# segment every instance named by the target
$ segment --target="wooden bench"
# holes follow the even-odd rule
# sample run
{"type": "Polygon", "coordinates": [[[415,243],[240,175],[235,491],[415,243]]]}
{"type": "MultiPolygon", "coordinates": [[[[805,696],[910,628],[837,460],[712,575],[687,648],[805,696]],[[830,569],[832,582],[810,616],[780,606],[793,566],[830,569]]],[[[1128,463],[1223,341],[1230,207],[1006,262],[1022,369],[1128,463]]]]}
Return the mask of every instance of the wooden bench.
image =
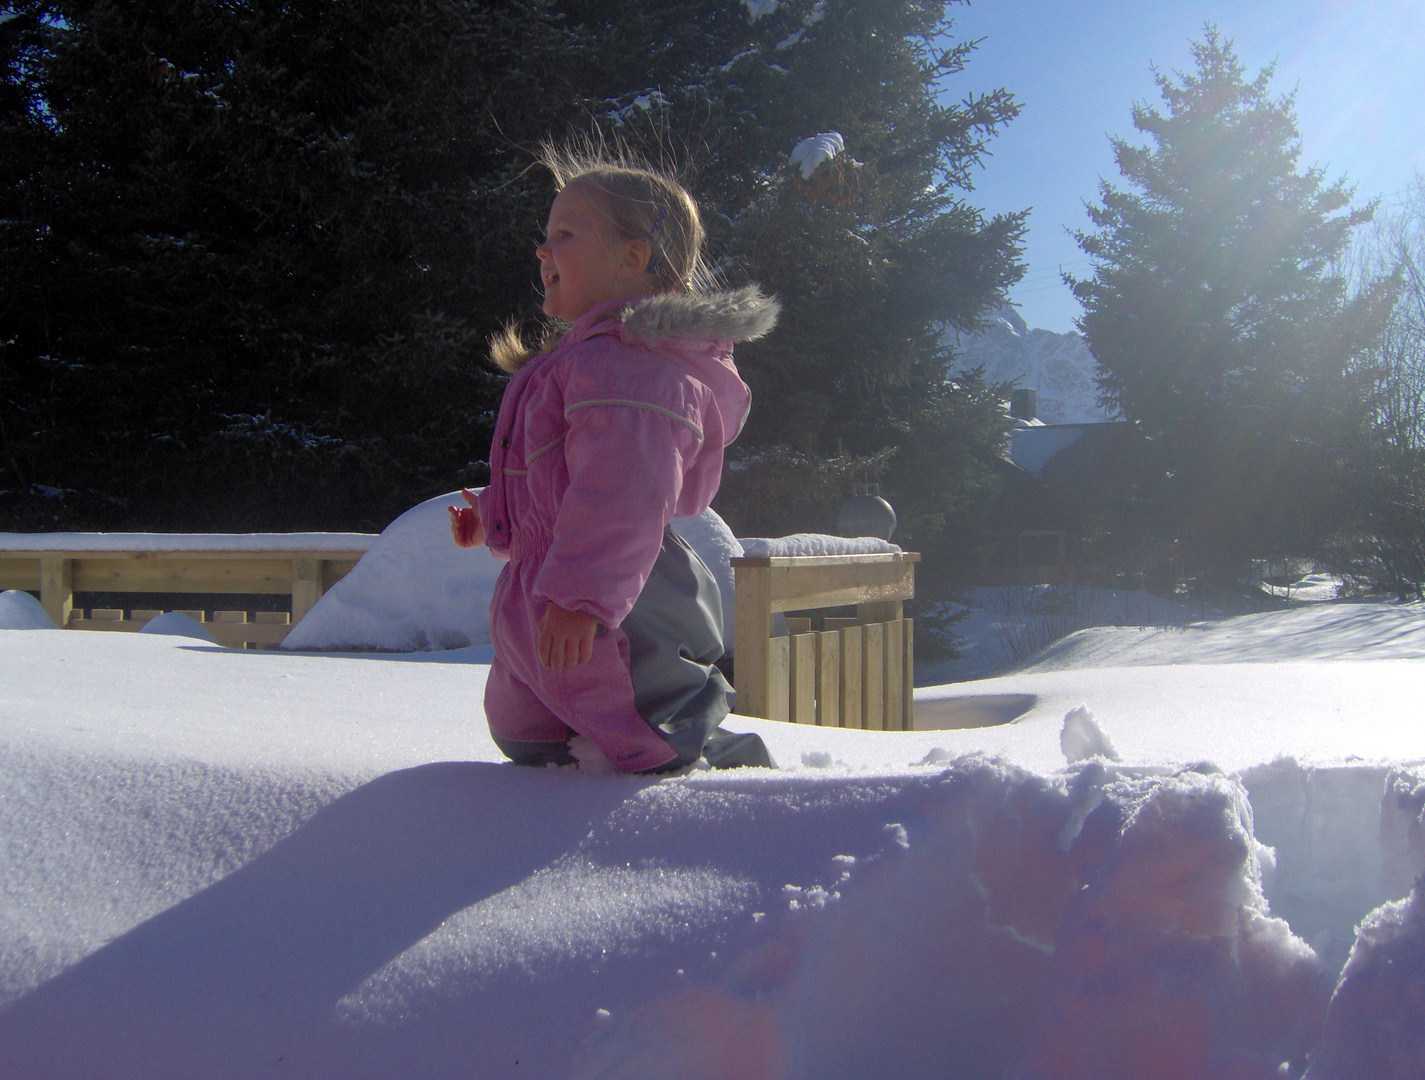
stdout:
{"type": "Polygon", "coordinates": [[[93,609],[74,609],[74,592],[289,595],[292,612],[257,612],[251,622],[246,611],[215,610],[211,621],[205,620],[206,611],[179,609],[199,620],[221,645],[278,645],[332,584],[345,575],[376,539],[375,534],[341,533],[207,534],[85,533],[0,534],[0,589],[38,591],[43,606],[59,628],[136,632],[162,611],[153,609],[93,609]]]}
{"type": "Polygon", "coordinates": [[[903,615],[903,601],[914,597],[914,565],[920,560],[917,552],[854,555],[740,557],[731,560],[735,575],[734,664],[738,714],[806,724],[885,730],[913,729],[913,623],[903,615]],[[825,618],[822,631],[812,631],[810,619],[788,618],[789,636],[773,637],[773,614],[839,607],[855,604],[855,618],[825,618]]]}

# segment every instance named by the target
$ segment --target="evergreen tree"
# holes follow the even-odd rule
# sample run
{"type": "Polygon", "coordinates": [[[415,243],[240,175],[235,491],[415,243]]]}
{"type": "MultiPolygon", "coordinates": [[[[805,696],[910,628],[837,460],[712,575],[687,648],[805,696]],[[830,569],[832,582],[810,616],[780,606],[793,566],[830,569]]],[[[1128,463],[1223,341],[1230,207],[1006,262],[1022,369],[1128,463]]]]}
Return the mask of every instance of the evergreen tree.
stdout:
{"type": "Polygon", "coordinates": [[[2,168],[20,178],[5,197],[0,424],[7,525],[235,528],[378,526],[420,497],[447,489],[487,444],[500,385],[482,364],[486,336],[529,293],[535,276],[529,251],[545,209],[517,174],[501,124],[546,130],[561,122],[573,91],[560,76],[570,40],[543,4],[351,1],[319,4],[79,0],[15,6],[0,30],[8,48],[2,168]]]}
{"type": "Polygon", "coordinates": [[[720,504],[743,534],[830,527],[852,479],[879,473],[905,524],[897,538],[927,547],[983,499],[1005,424],[998,390],[973,377],[947,384],[944,328],[968,328],[1018,275],[1022,215],[986,219],[967,202],[972,166],[1016,106],[1004,90],[941,105],[971,46],[951,43],[942,0],[748,4],[735,0],[454,0],[444,3],[344,0],[318,5],[208,0],[34,0],[13,4],[0,30],[7,66],[0,104],[0,169],[16,181],[2,194],[0,340],[0,527],[294,528],[380,525],[413,501],[479,475],[502,383],[484,364],[484,340],[505,317],[539,310],[533,249],[552,193],[529,153],[541,138],[601,128],[656,160],[674,159],[707,208],[713,248],[731,284],[755,279],[785,300],[787,314],[776,336],[738,353],[757,400],[720,504]],[[788,156],[803,137],[837,130],[846,149],[805,177],[788,156]]]}
{"type": "Polygon", "coordinates": [[[855,4],[808,0],[752,5],[714,0],[599,2],[567,3],[570,19],[592,39],[606,126],[653,158],[672,152],[707,209],[713,251],[732,283],[754,280],[783,300],[784,316],[776,334],[738,350],[738,365],[754,391],[753,415],[733,454],[717,506],[742,536],[832,528],[853,480],[879,475],[901,518],[897,540],[927,549],[943,544],[949,522],[971,518],[990,492],[993,459],[1005,437],[1003,391],[973,377],[947,383],[946,328],[970,329],[1019,276],[1023,214],[986,218],[968,202],[972,171],[994,133],[1018,111],[1004,89],[947,102],[974,45],[953,40],[944,0],[871,0],[855,4]],[[789,160],[800,140],[830,131],[841,136],[844,150],[809,171],[789,160]]]}
{"type": "Polygon", "coordinates": [[[1347,519],[1349,462],[1361,454],[1369,419],[1356,363],[1378,331],[1384,288],[1377,282],[1353,299],[1335,266],[1353,231],[1371,212],[1349,209],[1351,191],[1341,179],[1327,184],[1322,169],[1299,167],[1300,144],[1292,97],[1270,94],[1271,67],[1249,82],[1230,42],[1211,27],[1193,48],[1194,72],[1157,76],[1163,107],[1134,106],[1133,125],[1149,139],[1145,146],[1113,139],[1116,162],[1128,186],[1101,183],[1101,203],[1088,209],[1094,229],[1077,234],[1080,245],[1094,261],[1094,277],[1069,281],[1086,311],[1078,323],[1099,363],[1101,401],[1141,425],[1161,480],[1149,530],[1159,541],[1180,541],[1195,569],[1234,571],[1252,556],[1312,551],[1347,519]]]}

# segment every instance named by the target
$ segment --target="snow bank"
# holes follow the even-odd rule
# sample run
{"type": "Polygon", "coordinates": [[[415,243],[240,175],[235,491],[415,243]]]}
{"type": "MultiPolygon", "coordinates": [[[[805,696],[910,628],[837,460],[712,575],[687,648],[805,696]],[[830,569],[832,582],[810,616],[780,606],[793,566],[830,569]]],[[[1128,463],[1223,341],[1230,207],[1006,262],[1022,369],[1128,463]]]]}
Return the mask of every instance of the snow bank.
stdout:
{"type": "Polygon", "coordinates": [[[192,617],[180,611],[169,611],[152,618],[141,628],[140,633],[185,637],[203,641],[213,644],[217,644],[216,640],[203,624],[192,617]]]}
{"type": "Polygon", "coordinates": [[[17,590],[8,590],[0,593],[0,629],[8,630],[57,629],[56,625],[39,601],[28,592],[17,590]]]}
{"type": "Polygon", "coordinates": [[[461,503],[459,491],[419,503],[387,526],[350,573],[334,585],[283,641],[283,648],[295,650],[410,651],[455,649],[489,642],[488,602],[502,564],[491,557],[486,548],[460,549],[451,542],[447,506],[461,503]]]}
{"type": "MultiPolygon", "coordinates": [[[[1141,590],[1118,590],[1087,586],[1043,586],[978,588],[965,592],[966,605],[947,602],[935,606],[942,614],[964,613],[950,630],[956,638],[957,658],[917,666],[917,680],[924,685],[984,677],[1024,663],[1042,663],[1074,633],[1089,627],[1184,627],[1189,621],[1186,607],[1141,590]]],[[[1109,640],[1118,644],[1121,638],[1110,634],[1109,640]]]]}
{"type": "Polygon", "coordinates": [[[426,1077],[736,1078],[1226,1078],[1279,1077],[1419,1077],[1423,958],[1420,890],[1401,901],[1425,869],[1425,729],[1418,721],[1422,606],[1358,603],[1161,632],[1100,628],[1089,663],[919,691],[916,703],[1015,697],[1027,706],[1012,722],[975,730],[847,731],[733,718],[729,726],[760,733],[785,769],[635,778],[501,765],[480,713],[487,649],[352,657],[232,650],[159,635],[0,631],[0,1077],[419,1079],[426,1077]]]}

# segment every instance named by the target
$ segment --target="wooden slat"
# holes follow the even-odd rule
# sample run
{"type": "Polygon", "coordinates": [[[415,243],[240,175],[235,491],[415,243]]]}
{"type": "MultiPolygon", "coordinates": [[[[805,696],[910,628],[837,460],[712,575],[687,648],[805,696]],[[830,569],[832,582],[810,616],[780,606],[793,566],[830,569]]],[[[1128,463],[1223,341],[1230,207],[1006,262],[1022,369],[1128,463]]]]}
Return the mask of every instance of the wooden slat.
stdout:
{"type": "Polygon", "coordinates": [[[884,730],[885,724],[884,695],[884,624],[870,624],[863,627],[862,674],[863,727],[869,730],[884,730]]]}
{"type": "Polygon", "coordinates": [[[841,634],[835,630],[821,632],[816,635],[816,725],[830,727],[840,726],[841,668],[841,634]]]}
{"type": "Polygon", "coordinates": [[[788,637],[790,662],[789,677],[789,719],[795,723],[812,725],[816,723],[816,635],[812,633],[798,633],[788,637]]]}
{"type": "Polygon", "coordinates": [[[734,655],[738,713],[755,717],[770,717],[769,700],[769,675],[772,622],[770,603],[770,571],[767,567],[754,567],[739,568],[735,578],[735,606],[734,655]]]}
{"type": "Polygon", "coordinates": [[[279,611],[262,611],[254,613],[253,621],[258,624],[290,626],[291,621],[290,613],[279,611]]]}
{"type": "Polygon", "coordinates": [[[130,614],[131,619],[135,621],[144,623],[165,613],[160,609],[133,609],[130,614]]]}
{"type": "Polygon", "coordinates": [[[823,621],[825,630],[830,631],[842,629],[846,627],[860,625],[860,620],[855,617],[846,617],[826,616],[823,621]]]}
{"type": "Polygon", "coordinates": [[[883,667],[884,689],[884,720],[886,730],[901,730],[903,721],[903,699],[902,680],[904,665],[904,621],[899,619],[884,624],[884,663],[883,667]]]}
{"type": "Polygon", "coordinates": [[[786,616],[785,621],[788,633],[792,635],[811,632],[812,630],[812,619],[809,617],[802,617],[786,616]]]}
{"type": "Polygon", "coordinates": [[[789,677],[790,673],[789,638],[779,637],[769,640],[767,675],[768,702],[766,718],[785,722],[789,717],[789,677]]]}
{"type": "Polygon", "coordinates": [[[73,587],[82,591],[109,592],[145,592],[286,594],[292,591],[291,562],[257,559],[175,559],[171,560],[98,558],[74,559],[73,587]]]}
{"type": "Polygon", "coordinates": [[[274,645],[280,643],[291,629],[288,625],[277,624],[241,623],[207,623],[204,628],[222,645],[230,647],[240,647],[246,643],[261,645],[274,645]]]}
{"type": "Polygon", "coordinates": [[[864,725],[862,684],[863,668],[862,656],[863,650],[864,628],[856,625],[838,631],[841,641],[841,661],[840,726],[847,728],[860,728],[864,725]]]}
{"type": "Polygon", "coordinates": [[[67,622],[65,629],[78,630],[112,632],[138,632],[146,623],[134,620],[102,618],[98,619],[88,618],[76,613],[67,622]]]}
{"type": "MultiPolygon", "coordinates": [[[[771,581],[771,603],[773,611],[804,610],[875,601],[911,599],[914,594],[914,563],[910,561],[850,563],[838,560],[824,565],[774,565],[768,568],[771,581]]],[[[808,559],[808,564],[821,561],[808,559]]]]}
{"type": "Polygon", "coordinates": [[[201,623],[206,622],[206,612],[202,610],[184,609],[175,609],[176,613],[184,614],[201,623]]]}
{"type": "Polygon", "coordinates": [[[0,554],[0,591],[17,590],[37,592],[41,589],[41,565],[39,557],[5,557],[0,554]]]}
{"type": "Polygon", "coordinates": [[[212,622],[216,624],[246,624],[248,620],[248,612],[244,610],[214,610],[212,622]]]}
{"type": "Polygon", "coordinates": [[[94,608],[89,610],[89,618],[94,621],[107,621],[109,622],[120,621],[124,619],[124,610],[113,608],[94,608]]]}
{"type": "Polygon", "coordinates": [[[902,683],[904,690],[903,699],[902,730],[909,731],[915,730],[914,723],[914,621],[906,618],[903,622],[904,628],[904,648],[902,683]]]}

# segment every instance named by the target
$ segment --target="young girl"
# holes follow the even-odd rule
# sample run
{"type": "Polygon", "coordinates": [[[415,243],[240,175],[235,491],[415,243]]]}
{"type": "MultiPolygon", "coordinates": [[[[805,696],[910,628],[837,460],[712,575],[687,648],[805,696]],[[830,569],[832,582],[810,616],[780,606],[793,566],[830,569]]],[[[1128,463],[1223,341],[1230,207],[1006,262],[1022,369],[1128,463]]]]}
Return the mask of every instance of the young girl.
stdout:
{"type": "Polygon", "coordinates": [[[759,737],[720,731],[735,694],[713,663],[723,654],[719,589],[704,564],[669,527],[670,518],[704,512],[719,486],[724,447],[737,436],[746,418],[751,396],[732,363],[732,343],[758,338],[773,329],[779,305],[753,287],[728,292],[711,290],[702,257],[703,230],[697,205],[679,183],[647,169],[566,151],[544,154],[559,191],[550,210],[545,239],[538,249],[546,315],[573,325],[550,348],[532,354],[509,332],[492,343],[495,363],[513,376],[504,393],[490,456],[491,484],[462,507],[451,507],[453,537],[462,548],[484,543],[506,564],[491,600],[491,628],[495,654],[484,700],[492,736],[504,754],[520,764],[568,763],[571,734],[587,736],[619,770],[645,772],[680,768],[705,755],[714,766],[771,764],[759,737]]]}

